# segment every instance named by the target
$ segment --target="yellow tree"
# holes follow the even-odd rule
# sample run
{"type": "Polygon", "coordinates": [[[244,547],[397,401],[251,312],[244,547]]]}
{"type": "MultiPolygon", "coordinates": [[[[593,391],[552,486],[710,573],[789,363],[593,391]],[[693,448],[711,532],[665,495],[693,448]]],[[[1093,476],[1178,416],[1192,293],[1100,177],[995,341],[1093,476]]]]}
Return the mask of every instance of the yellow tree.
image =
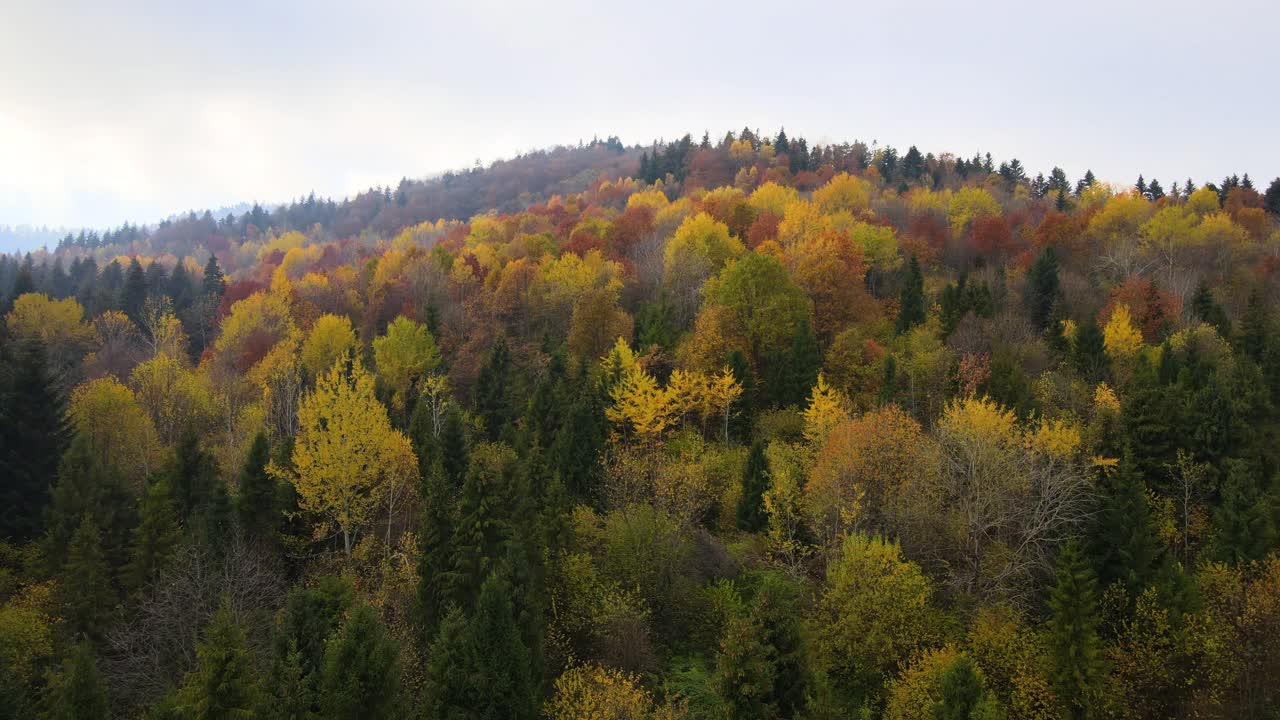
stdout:
{"type": "Polygon", "coordinates": [[[869,183],[846,173],[841,173],[831,178],[829,182],[813,192],[813,199],[823,213],[830,214],[844,211],[856,216],[869,207],[869,183]]]}
{"type": "Polygon", "coordinates": [[[817,445],[824,443],[830,432],[836,427],[849,419],[848,410],[849,401],[838,390],[827,384],[823,373],[819,373],[817,381],[811,392],[808,405],[803,413],[805,421],[803,437],[811,443],[817,445]]]}
{"type": "Polygon", "coordinates": [[[387,490],[388,482],[396,482],[395,474],[400,472],[403,458],[385,408],[376,400],[373,379],[358,360],[353,360],[350,372],[346,372],[342,363],[335,363],[319,380],[315,390],[302,401],[298,411],[299,427],[293,454],[295,473],[293,480],[303,508],[322,517],[342,534],[345,552],[350,555],[353,538],[369,521],[387,490]]]}
{"type": "Polygon", "coordinates": [[[642,686],[639,678],[616,669],[593,664],[570,667],[556,680],[554,694],[546,703],[544,713],[549,720],[646,720],[653,717],[654,704],[651,696],[642,686]]]}
{"type": "Polygon", "coordinates": [[[303,365],[312,377],[318,377],[325,372],[341,357],[356,346],[356,337],[349,319],[344,316],[325,314],[317,320],[302,347],[301,358],[303,365]]]}
{"type": "Polygon", "coordinates": [[[134,392],[113,377],[108,376],[85,383],[73,391],[67,416],[76,432],[86,437],[105,466],[123,474],[139,485],[151,470],[157,447],[156,431],[150,419],[140,406],[134,392]]]}
{"type": "Polygon", "coordinates": [[[174,443],[188,425],[198,433],[203,432],[214,416],[212,392],[208,377],[202,373],[186,368],[181,361],[165,353],[161,353],[135,367],[130,377],[130,383],[140,404],[150,417],[163,443],[174,443]]]}
{"type": "Polygon", "coordinates": [[[385,334],[375,339],[372,344],[379,377],[393,390],[392,403],[398,414],[403,415],[415,383],[423,376],[435,370],[440,364],[440,352],[433,337],[426,325],[400,315],[388,325],[385,334]]]}
{"type": "Polygon", "coordinates": [[[709,409],[714,410],[719,416],[722,422],[723,442],[728,443],[728,431],[732,405],[741,397],[743,390],[730,369],[725,366],[718,375],[708,378],[705,387],[705,399],[709,409]]]}
{"type": "Polygon", "coordinates": [[[9,331],[16,338],[37,338],[44,344],[51,365],[60,372],[68,368],[75,363],[94,338],[94,328],[83,321],[84,310],[75,299],[52,300],[46,295],[35,293],[27,293],[18,297],[6,318],[9,331]]]}
{"type": "Polygon", "coordinates": [[[607,417],[613,422],[630,427],[635,434],[646,442],[655,440],[673,425],[676,418],[674,405],[665,389],[660,387],[652,375],[640,368],[633,368],[624,374],[620,381],[614,385],[610,394],[614,404],[606,410],[607,417]]]}
{"type": "Polygon", "coordinates": [[[1143,337],[1140,330],[1136,328],[1132,322],[1129,307],[1123,304],[1116,306],[1104,328],[1104,348],[1112,360],[1123,364],[1131,361],[1141,348],[1143,344],[1143,337]]]}

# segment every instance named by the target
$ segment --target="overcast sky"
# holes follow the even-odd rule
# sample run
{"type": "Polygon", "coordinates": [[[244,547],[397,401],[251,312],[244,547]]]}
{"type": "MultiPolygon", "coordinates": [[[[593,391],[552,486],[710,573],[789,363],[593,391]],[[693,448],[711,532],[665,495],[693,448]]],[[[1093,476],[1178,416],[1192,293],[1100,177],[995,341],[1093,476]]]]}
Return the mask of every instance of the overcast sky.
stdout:
{"type": "Polygon", "coordinates": [[[339,198],[363,188],[514,155],[524,150],[617,133],[626,144],[751,126],[772,133],[781,125],[814,141],[857,139],[969,155],[978,150],[1021,159],[1032,173],[1061,164],[1074,179],[1088,167],[1104,179],[1216,180],[1230,172],[1248,172],[1259,183],[1280,174],[1280,97],[1275,79],[1280,4],[1263,0],[1224,2],[960,2],[949,0],[854,2],[606,2],[599,0],[376,2],[61,2],[57,0],[7,0],[0,16],[0,222],[102,227],[246,201],[279,202],[313,191],[339,198]]]}

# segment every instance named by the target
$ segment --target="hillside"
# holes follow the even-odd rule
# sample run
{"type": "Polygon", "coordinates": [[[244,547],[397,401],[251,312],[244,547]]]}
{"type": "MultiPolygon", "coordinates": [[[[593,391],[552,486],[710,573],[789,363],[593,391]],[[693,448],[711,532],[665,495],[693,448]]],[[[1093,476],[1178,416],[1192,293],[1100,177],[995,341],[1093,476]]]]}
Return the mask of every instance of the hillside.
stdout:
{"type": "Polygon", "coordinates": [[[1280,181],[1141,178],[1126,188],[1016,161],[741,132],[628,147],[615,136],[368,191],[341,201],[308,196],[282,206],[71,234],[47,252],[0,257],[0,717],[214,717],[209,708],[231,708],[241,717],[378,718],[1268,718],[1280,712],[1280,181]]]}

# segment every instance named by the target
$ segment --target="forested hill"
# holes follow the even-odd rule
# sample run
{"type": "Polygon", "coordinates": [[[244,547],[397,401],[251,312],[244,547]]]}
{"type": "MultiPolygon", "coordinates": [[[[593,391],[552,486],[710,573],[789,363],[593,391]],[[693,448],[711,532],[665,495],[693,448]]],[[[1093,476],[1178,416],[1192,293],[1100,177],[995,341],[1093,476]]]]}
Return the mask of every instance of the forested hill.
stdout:
{"type": "Polygon", "coordinates": [[[1280,181],[1142,178],[1125,188],[981,154],[971,158],[849,143],[823,145],[749,131],[628,148],[614,137],[367,192],[342,202],[312,198],[217,219],[211,212],[67,237],[53,250],[0,260],[0,718],[704,718],[1276,718],[1280,699],[1280,181]]]}

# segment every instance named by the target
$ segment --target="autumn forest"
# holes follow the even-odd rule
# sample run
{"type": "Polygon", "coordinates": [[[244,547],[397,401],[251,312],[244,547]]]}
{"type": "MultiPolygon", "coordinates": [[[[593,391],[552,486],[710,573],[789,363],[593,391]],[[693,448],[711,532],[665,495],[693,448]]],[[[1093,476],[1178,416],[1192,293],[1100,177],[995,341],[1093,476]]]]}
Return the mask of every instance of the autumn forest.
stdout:
{"type": "Polygon", "coordinates": [[[208,212],[67,235],[54,247],[0,260],[0,718],[564,720],[1280,718],[1280,178],[1142,178],[1121,185],[980,153],[969,157],[860,142],[830,143],[746,130],[631,146],[609,136],[333,200],[314,196],[219,218],[208,212]]]}

